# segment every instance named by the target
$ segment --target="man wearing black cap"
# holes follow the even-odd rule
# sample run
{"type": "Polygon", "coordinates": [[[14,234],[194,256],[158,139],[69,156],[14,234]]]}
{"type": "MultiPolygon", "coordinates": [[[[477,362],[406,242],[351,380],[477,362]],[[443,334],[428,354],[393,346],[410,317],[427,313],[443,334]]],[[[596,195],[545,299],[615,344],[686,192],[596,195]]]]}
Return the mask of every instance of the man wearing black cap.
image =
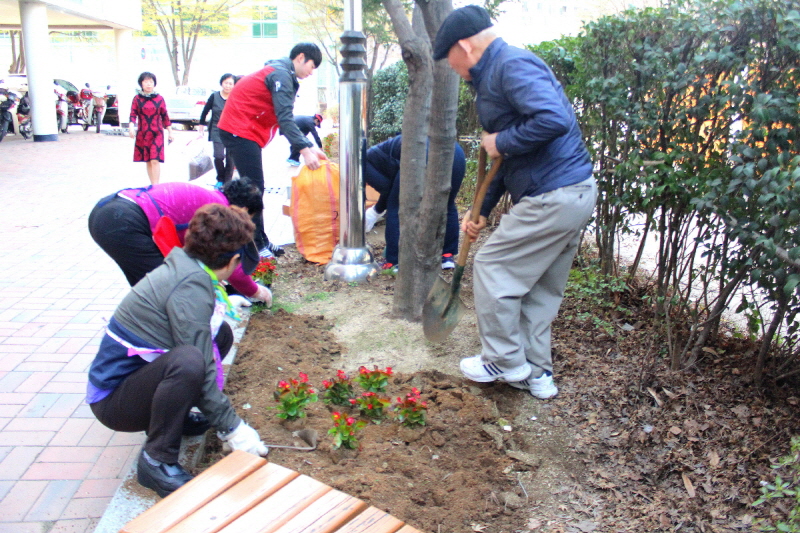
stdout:
{"type": "Polygon", "coordinates": [[[477,93],[477,109],[484,131],[481,143],[492,158],[503,156],[503,163],[486,196],[477,225],[469,221],[468,212],[461,227],[474,241],[486,224],[486,218],[504,193],[508,192],[514,205],[475,257],[474,276],[474,297],[483,304],[476,307],[483,353],[461,360],[460,369],[467,378],[479,382],[504,381],[541,399],[551,398],[558,393],[552,373],[550,328],[560,305],[571,265],[582,231],[592,214],[597,194],[590,157],[585,147],[573,109],[561,86],[547,65],[531,52],[510,46],[495,34],[488,12],[479,6],[471,5],[452,11],[441,25],[434,44],[434,60],[447,59],[452,69],[473,86],[477,93]]]}

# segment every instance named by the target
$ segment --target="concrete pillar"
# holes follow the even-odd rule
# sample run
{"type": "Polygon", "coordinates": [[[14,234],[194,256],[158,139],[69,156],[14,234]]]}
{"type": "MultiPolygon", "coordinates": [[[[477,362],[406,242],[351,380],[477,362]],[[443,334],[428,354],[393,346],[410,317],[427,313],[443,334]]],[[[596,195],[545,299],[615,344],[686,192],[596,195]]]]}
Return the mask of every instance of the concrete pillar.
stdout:
{"type": "Polygon", "coordinates": [[[58,137],[54,88],[50,60],[50,46],[48,28],[47,8],[45,4],[37,1],[20,0],[19,5],[27,67],[27,74],[29,97],[31,101],[32,125],[34,142],[57,141],[58,137]]]}
{"type": "Polygon", "coordinates": [[[113,88],[116,92],[120,126],[125,127],[128,125],[129,121],[131,103],[135,94],[136,81],[139,73],[132,70],[131,65],[135,64],[134,58],[133,35],[133,31],[128,29],[114,29],[117,70],[115,84],[113,88]]]}

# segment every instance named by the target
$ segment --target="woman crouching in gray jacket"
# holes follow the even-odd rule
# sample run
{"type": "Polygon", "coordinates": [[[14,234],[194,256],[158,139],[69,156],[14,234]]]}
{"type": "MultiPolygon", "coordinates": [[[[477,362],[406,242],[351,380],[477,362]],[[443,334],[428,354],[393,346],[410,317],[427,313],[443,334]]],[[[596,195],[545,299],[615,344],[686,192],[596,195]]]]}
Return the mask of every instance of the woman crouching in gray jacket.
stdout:
{"type": "Polygon", "coordinates": [[[111,319],[89,372],[87,401],[98,420],[112,430],[127,432],[147,431],[147,438],[137,465],[139,483],[164,497],[193,478],[177,463],[182,434],[199,434],[213,425],[230,449],[265,455],[268,451],[255,430],[240,419],[222,390],[223,378],[221,360],[233,345],[233,332],[223,317],[238,317],[221,284],[241,262],[245,272],[252,272],[259,260],[252,238],[254,226],[246,211],[240,207],[209,204],[198,209],[189,224],[184,248],[173,248],[163,264],[145,276],[122,301],[111,319]],[[189,414],[196,405],[208,420],[199,420],[189,414]]]}

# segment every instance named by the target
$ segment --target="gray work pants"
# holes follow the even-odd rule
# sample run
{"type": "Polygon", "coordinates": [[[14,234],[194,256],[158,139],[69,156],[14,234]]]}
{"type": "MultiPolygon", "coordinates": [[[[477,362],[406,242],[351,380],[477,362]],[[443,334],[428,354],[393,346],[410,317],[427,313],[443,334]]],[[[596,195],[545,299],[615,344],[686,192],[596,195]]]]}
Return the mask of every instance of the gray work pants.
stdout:
{"type": "Polygon", "coordinates": [[[545,371],[552,372],[551,344],[551,325],[561,304],[572,261],[576,252],[581,233],[594,210],[597,192],[594,177],[580,183],[564,187],[533,197],[525,197],[502,218],[498,227],[475,256],[474,277],[474,298],[484,360],[508,368],[519,367],[527,361],[534,366],[531,377],[538,377],[545,371]]]}

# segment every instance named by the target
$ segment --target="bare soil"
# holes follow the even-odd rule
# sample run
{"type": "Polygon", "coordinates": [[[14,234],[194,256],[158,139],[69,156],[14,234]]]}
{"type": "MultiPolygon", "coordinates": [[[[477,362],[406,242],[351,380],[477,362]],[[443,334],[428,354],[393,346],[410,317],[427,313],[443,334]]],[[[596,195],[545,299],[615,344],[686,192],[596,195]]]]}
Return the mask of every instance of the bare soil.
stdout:
{"type": "MultiPolygon", "coordinates": [[[[706,352],[707,357],[685,372],[669,373],[658,338],[651,329],[652,314],[633,290],[621,304],[629,313],[623,318],[592,307],[578,297],[567,298],[554,325],[554,358],[559,397],[543,402],[504,384],[477,385],[459,377],[458,359],[480,352],[474,313],[465,316],[447,343],[438,346],[424,341],[420,325],[391,317],[394,277],[382,276],[373,284],[358,286],[322,281],[323,268],[306,262],[292,248],[279,262],[280,276],[274,285],[277,311],[253,313],[228,377],[227,391],[238,413],[270,444],[305,445],[292,434],[302,428],[317,430],[319,447],[310,452],[272,448],[268,459],[303,473],[389,512],[424,532],[637,532],[654,531],[727,532],[757,530],[753,523],[765,513],[782,514],[780,507],[766,511],[749,505],[758,497],[759,481],[773,479],[770,462],[787,453],[789,436],[798,429],[798,399],[789,385],[775,386],[764,392],[755,390],[748,381],[753,359],[750,344],[730,337],[706,352]],[[334,450],[328,433],[334,408],[321,402],[311,404],[304,419],[289,423],[278,419],[273,393],[278,382],[306,372],[317,390],[340,369],[354,375],[359,366],[392,366],[396,373],[387,390],[392,399],[418,387],[429,406],[427,427],[410,430],[391,420],[368,424],[360,435],[359,450],[334,450]]],[[[472,310],[471,272],[468,266],[461,300],[472,310]]],[[[210,439],[206,465],[221,457],[217,439],[210,439]]],[[[378,251],[382,245],[369,235],[378,251]]]]}

